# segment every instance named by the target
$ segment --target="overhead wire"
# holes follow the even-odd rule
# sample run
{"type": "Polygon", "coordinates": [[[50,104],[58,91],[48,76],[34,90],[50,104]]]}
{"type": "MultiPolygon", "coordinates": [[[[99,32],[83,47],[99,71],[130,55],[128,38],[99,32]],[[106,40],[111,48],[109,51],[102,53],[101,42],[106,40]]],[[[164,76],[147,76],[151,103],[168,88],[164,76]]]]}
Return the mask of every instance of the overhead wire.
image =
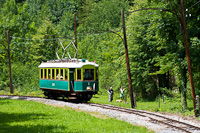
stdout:
{"type": "Polygon", "coordinates": [[[116,32],[116,33],[121,31],[122,29],[121,27],[119,30],[113,29],[115,30],[94,30],[90,32],[82,33],[76,33],[79,34],[85,35],[89,34],[96,33],[96,35],[109,33],[112,32],[116,32]],[[102,32],[103,31],[105,32],[102,32]],[[99,34],[99,32],[100,32],[100,33],[99,34]]]}
{"type": "MultiPolygon", "coordinates": [[[[96,30],[91,32],[83,33],[77,33],[77,34],[79,37],[88,36],[88,34],[93,34],[89,36],[96,36],[108,33],[113,33],[118,35],[120,35],[116,33],[119,32],[121,32],[122,28],[122,26],[120,29],[116,31],[117,30],[96,30]],[[104,31],[100,33],[99,32],[99,31],[104,31]],[[97,34],[94,34],[95,33],[97,34]],[[81,35],[83,36],[80,36],[81,35]]],[[[44,39],[30,39],[18,37],[13,36],[9,36],[12,38],[24,40],[31,41],[35,40],[38,41],[42,40],[45,41],[51,41],[56,40],[61,38],[44,39]]],[[[150,23],[152,24],[147,24],[136,26],[127,26],[127,28],[130,27],[141,27],[151,25],[155,23],[150,23]]],[[[69,36],[68,38],[70,38],[69,36]]]]}
{"type": "MultiPolygon", "coordinates": [[[[140,9],[130,12],[126,13],[128,16],[131,12],[132,13],[136,11],[145,10],[151,10],[156,11],[157,10],[164,11],[162,10],[167,11],[170,9],[165,9],[163,8],[167,6],[171,6],[172,5],[171,1],[169,4],[163,5],[165,6],[161,8],[148,8],[140,9]]],[[[146,24],[135,26],[126,26],[126,28],[133,27],[143,27],[151,25],[158,23],[160,22],[155,22],[153,23],[146,24]]]]}
{"type": "Polygon", "coordinates": [[[126,26],[126,28],[133,27],[143,27],[155,24],[158,22],[153,22],[155,23],[144,24],[144,25],[132,26],[126,26]]]}
{"type": "MultiPolygon", "coordinates": [[[[83,36],[87,36],[89,34],[94,34],[92,35],[95,36],[108,33],[113,32],[114,33],[115,32],[119,32],[123,29],[122,28],[118,30],[97,30],[89,32],[83,33],[77,33],[77,35],[82,35],[83,38],[83,36]],[[100,33],[98,31],[105,31],[100,33]],[[97,33],[95,34],[92,33],[97,33]]],[[[17,39],[34,41],[34,40],[39,41],[41,40],[46,41],[50,41],[60,39],[62,38],[63,40],[67,40],[67,38],[75,39],[71,37],[60,37],[49,39],[30,39],[18,37],[13,36],[9,36],[9,37],[17,39]]],[[[78,36],[80,37],[82,37],[80,36],[78,36]]]]}
{"type": "MultiPolygon", "coordinates": [[[[122,28],[122,27],[118,30],[114,30],[116,29],[112,30],[97,30],[89,32],[83,33],[77,33],[77,37],[84,37],[89,35],[90,36],[96,36],[105,34],[109,33],[113,33],[121,37],[122,38],[117,32],[121,32],[122,28]],[[100,31],[101,31],[100,33],[99,31],[100,31]],[[102,31],[104,31],[103,33],[102,31]]],[[[59,38],[45,39],[30,39],[18,37],[12,36],[10,36],[11,38],[24,40],[31,41],[35,41],[33,40],[38,41],[42,41],[40,40],[47,41],[51,41],[59,39],[61,39],[59,36],[59,38]]],[[[150,25],[157,23],[157,22],[153,23],[147,24],[135,26],[126,26],[126,28],[133,27],[142,27],[150,25]]],[[[69,38],[73,39],[75,38],[68,37],[64,38],[64,36],[62,39],[67,40],[67,38],[69,38]]],[[[22,44],[26,44],[28,43],[24,43],[22,44]]]]}
{"type": "Polygon", "coordinates": [[[189,9],[188,10],[196,5],[200,3],[200,0],[194,4],[190,7],[185,10],[189,9]]]}
{"type": "MultiPolygon", "coordinates": [[[[8,36],[15,39],[27,40],[27,41],[31,40],[29,41],[35,41],[33,40],[38,41],[42,41],[40,40],[47,41],[51,41],[62,38],[60,37],[49,39],[30,39],[18,37],[12,36],[8,36]]],[[[70,37],[62,37],[64,40],[68,38],[72,38],[70,37]]]]}
{"type": "MultiPolygon", "coordinates": [[[[112,33],[116,34],[120,36],[117,32],[121,32],[122,28],[122,26],[120,29],[116,31],[117,30],[96,30],[91,32],[83,33],[77,33],[78,37],[82,37],[87,36],[90,34],[90,36],[96,36],[108,33],[112,33]],[[100,33],[99,32],[99,31],[104,31],[100,33]]],[[[51,41],[59,39],[61,39],[61,38],[60,37],[56,38],[48,39],[30,39],[18,37],[13,36],[9,36],[12,38],[24,40],[31,41],[35,40],[38,41],[42,41],[40,40],[47,41],[51,41]]],[[[151,25],[157,23],[157,22],[153,23],[147,24],[135,26],[126,26],[126,28],[133,27],[142,27],[151,25]]],[[[200,0],[192,6],[190,8],[194,6],[200,2],[200,0]]],[[[69,37],[63,37],[62,39],[63,39],[65,38],[69,38],[73,39],[75,38],[69,37]]],[[[148,9],[153,9],[153,10],[156,8],[150,8],[148,9]]],[[[162,10],[164,8],[158,8],[162,10]]],[[[147,10],[145,9],[140,9],[143,10],[147,10]]],[[[168,4],[171,5],[171,4],[172,3],[168,4]]],[[[158,9],[157,7],[156,9],[158,9]]],[[[131,13],[130,11],[129,13],[131,13]]]]}

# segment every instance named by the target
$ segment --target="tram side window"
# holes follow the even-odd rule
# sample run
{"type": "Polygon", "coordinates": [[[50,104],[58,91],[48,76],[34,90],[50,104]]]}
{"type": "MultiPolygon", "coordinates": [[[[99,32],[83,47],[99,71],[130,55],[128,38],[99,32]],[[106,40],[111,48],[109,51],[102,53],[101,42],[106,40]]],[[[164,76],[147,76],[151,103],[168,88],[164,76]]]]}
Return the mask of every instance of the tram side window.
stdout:
{"type": "Polygon", "coordinates": [[[47,77],[46,76],[47,72],[46,69],[42,69],[44,70],[44,74],[45,80],[47,77]]]}
{"type": "Polygon", "coordinates": [[[61,71],[60,79],[64,80],[63,79],[63,69],[59,70],[61,71]]]}
{"type": "Polygon", "coordinates": [[[78,69],[77,72],[77,80],[81,80],[81,69],[78,69]]]}
{"type": "Polygon", "coordinates": [[[54,79],[55,73],[55,69],[52,69],[52,79],[54,79]]]}
{"type": "Polygon", "coordinates": [[[59,69],[56,69],[56,79],[59,79],[59,69]]]}
{"type": "Polygon", "coordinates": [[[51,71],[52,70],[48,69],[48,79],[51,79],[51,71]]]}
{"type": "Polygon", "coordinates": [[[40,69],[40,77],[42,80],[43,76],[43,69],[40,69]]]}
{"type": "Polygon", "coordinates": [[[84,80],[94,80],[94,69],[85,69],[84,78],[84,80]]]}

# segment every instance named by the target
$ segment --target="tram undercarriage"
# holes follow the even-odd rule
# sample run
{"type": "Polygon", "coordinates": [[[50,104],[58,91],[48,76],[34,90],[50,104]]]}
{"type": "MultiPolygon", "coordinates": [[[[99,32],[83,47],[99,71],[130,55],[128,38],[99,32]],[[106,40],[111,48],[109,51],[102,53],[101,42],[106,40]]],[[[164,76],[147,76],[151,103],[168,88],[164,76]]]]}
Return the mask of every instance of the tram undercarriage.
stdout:
{"type": "Polygon", "coordinates": [[[66,98],[71,101],[84,101],[86,102],[90,100],[94,94],[97,94],[97,91],[93,91],[79,92],[72,92],[68,91],[56,90],[42,89],[40,90],[44,91],[44,95],[51,99],[57,99],[61,98],[64,99],[66,98]]]}

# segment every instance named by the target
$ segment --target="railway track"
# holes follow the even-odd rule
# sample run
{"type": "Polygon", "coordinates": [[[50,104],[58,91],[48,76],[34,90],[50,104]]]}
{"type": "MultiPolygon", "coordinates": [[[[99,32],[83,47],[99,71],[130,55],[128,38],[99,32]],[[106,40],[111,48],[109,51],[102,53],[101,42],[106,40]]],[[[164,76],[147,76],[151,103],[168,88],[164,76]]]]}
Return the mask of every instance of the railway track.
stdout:
{"type": "Polygon", "coordinates": [[[120,107],[115,106],[111,105],[98,104],[92,103],[87,103],[91,106],[94,106],[106,109],[109,109],[118,111],[127,113],[132,114],[138,115],[143,117],[147,117],[153,122],[157,122],[165,125],[172,128],[177,129],[183,132],[189,133],[198,132],[200,133],[200,127],[195,126],[187,123],[176,120],[169,118],[166,117],[161,115],[156,114],[152,112],[144,111],[133,109],[131,109],[120,107]]]}
{"type": "MultiPolygon", "coordinates": [[[[182,132],[190,133],[197,132],[195,133],[200,133],[200,127],[189,124],[185,122],[169,118],[161,114],[154,113],[152,112],[139,110],[126,108],[120,107],[115,106],[111,105],[98,104],[92,103],[82,103],[90,106],[99,107],[105,109],[113,110],[130,114],[138,115],[139,116],[149,118],[149,122],[150,121],[153,123],[162,124],[170,128],[172,128],[182,132]]],[[[35,98],[43,98],[47,100],[49,100],[43,97],[29,96],[7,95],[0,95],[0,97],[3,97],[13,99],[18,99],[35,98]]]]}

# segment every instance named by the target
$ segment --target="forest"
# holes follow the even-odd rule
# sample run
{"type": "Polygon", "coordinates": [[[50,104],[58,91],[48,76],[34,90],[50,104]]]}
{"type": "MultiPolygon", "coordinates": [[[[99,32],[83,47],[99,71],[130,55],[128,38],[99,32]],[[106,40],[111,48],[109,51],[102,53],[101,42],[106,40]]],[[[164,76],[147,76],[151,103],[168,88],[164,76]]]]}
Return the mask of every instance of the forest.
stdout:
{"type": "MultiPolygon", "coordinates": [[[[125,53],[123,41],[123,34],[121,18],[121,9],[124,9],[128,50],[133,91],[139,101],[140,99],[151,100],[155,100],[159,95],[164,94],[169,97],[177,97],[181,98],[182,106],[185,109],[187,105],[186,99],[192,99],[184,41],[183,27],[181,21],[181,9],[179,0],[85,0],[0,0],[0,89],[9,92],[10,80],[9,81],[8,46],[6,33],[9,29],[10,50],[12,74],[12,81],[14,92],[22,92],[26,93],[39,90],[39,71],[38,67],[41,62],[50,60],[57,59],[55,52],[58,48],[58,54],[62,54],[63,50],[59,48],[58,38],[66,47],[74,38],[74,13],[76,13],[78,58],[94,61],[99,65],[99,73],[100,91],[105,92],[111,85],[116,92],[122,85],[126,90],[127,95],[129,92],[125,53]],[[159,10],[142,10],[128,14],[130,12],[145,8],[156,8],[159,10]]],[[[195,91],[196,95],[200,95],[200,5],[198,1],[191,0],[183,1],[190,54],[191,64],[195,91]]]]}

